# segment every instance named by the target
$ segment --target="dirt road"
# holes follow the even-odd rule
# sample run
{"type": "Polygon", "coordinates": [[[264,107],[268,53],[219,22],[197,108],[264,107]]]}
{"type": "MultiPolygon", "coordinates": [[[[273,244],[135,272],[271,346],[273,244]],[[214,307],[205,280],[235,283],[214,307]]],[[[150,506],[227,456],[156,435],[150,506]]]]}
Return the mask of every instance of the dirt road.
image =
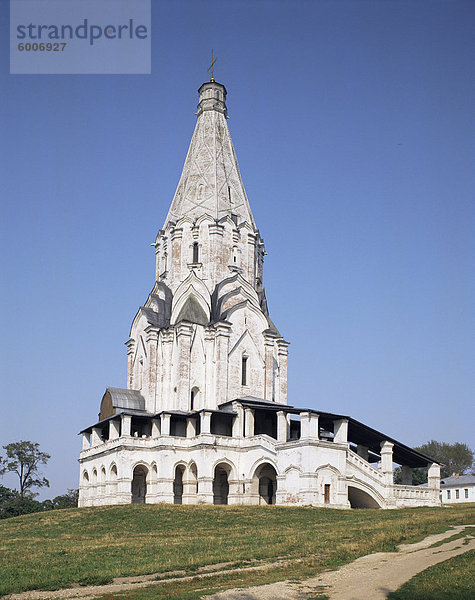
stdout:
{"type": "Polygon", "coordinates": [[[370,554],[359,558],[335,571],[327,572],[299,583],[284,582],[239,590],[231,590],[205,597],[208,600],[303,600],[316,597],[316,592],[320,591],[328,596],[332,600],[384,600],[390,592],[394,591],[418,573],[433,565],[475,548],[475,538],[470,536],[448,542],[430,549],[431,545],[452,536],[466,527],[458,526],[447,532],[430,536],[418,543],[399,546],[398,552],[370,554]]]}

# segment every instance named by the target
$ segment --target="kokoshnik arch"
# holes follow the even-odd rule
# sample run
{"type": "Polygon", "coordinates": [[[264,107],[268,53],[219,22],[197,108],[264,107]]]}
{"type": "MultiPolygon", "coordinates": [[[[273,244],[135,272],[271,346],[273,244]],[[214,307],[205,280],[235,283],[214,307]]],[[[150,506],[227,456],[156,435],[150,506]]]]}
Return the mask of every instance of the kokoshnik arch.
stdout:
{"type": "Polygon", "coordinates": [[[199,88],[197,121],[178,186],[163,227],[155,240],[156,276],[153,289],[133,320],[128,347],[127,389],[107,388],[100,406],[99,421],[81,432],[79,506],[140,503],[325,505],[337,508],[362,507],[391,507],[439,504],[440,466],[420,453],[347,416],[291,406],[287,402],[287,343],[269,316],[263,282],[264,243],[257,228],[247,199],[227,123],[226,88],[212,79],[199,88]],[[429,466],[428,487],[412,487],[411,468],[429,466]],[[402,465],[404,485],[393,485],[393,461],[402,465]]]}

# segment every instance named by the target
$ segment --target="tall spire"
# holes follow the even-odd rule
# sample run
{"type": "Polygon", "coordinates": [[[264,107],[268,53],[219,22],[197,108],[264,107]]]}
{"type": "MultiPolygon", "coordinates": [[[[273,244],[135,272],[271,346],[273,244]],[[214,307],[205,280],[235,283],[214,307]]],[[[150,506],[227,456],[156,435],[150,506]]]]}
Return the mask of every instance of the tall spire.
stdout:
{"type": "Polygon", "coordinates": [[[223,85],[212,80],[202,85],[198,90],[199,96],[196,125],[190,144],[181,176],[164,225],[171,221],[175,222],[184,217],[189,217],[194,220],[206,213],[218,220],[228,215],[239,222],[247,221],[255,229],[255,224],[243,184],[232,141],[227,124],[226,89],[223,85]]]}

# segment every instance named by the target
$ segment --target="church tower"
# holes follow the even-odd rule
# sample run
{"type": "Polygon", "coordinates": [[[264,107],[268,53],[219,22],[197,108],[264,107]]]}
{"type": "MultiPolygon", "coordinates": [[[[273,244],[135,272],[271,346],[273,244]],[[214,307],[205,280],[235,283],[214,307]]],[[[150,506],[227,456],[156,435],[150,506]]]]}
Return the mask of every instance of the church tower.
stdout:
{"type": "Polygon", "coordinates": [[[263,284],[264,243],[256,227],[244,187],[227,123],[226,90],[222,84],[211,81],[200,86],[196,125],[180,179],[163,227],[158,233],[155,243],[156,259],[156,280],[152,292],[133,320],[128,347],[128,388],[139,391],[145,399],[145,410],[156,413],[165,410],[192,411],[206,408],[216,410],[219,404],[244,396],[251,396],[273,402],[287,403],[287,344],[269,317],[263,284]]]}

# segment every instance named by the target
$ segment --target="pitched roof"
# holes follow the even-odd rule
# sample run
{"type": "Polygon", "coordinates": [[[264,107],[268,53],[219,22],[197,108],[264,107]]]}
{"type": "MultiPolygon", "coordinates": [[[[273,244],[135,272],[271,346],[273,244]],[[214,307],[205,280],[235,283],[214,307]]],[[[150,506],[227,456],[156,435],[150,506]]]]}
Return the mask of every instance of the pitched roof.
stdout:
{"type": "Polygon", "coordinates": [[[459,475],[458,477],[456,476],[446,477],[441,480],[441,487],[461,486],[466,485],[475,484],[475,475],[459,475]]]}

